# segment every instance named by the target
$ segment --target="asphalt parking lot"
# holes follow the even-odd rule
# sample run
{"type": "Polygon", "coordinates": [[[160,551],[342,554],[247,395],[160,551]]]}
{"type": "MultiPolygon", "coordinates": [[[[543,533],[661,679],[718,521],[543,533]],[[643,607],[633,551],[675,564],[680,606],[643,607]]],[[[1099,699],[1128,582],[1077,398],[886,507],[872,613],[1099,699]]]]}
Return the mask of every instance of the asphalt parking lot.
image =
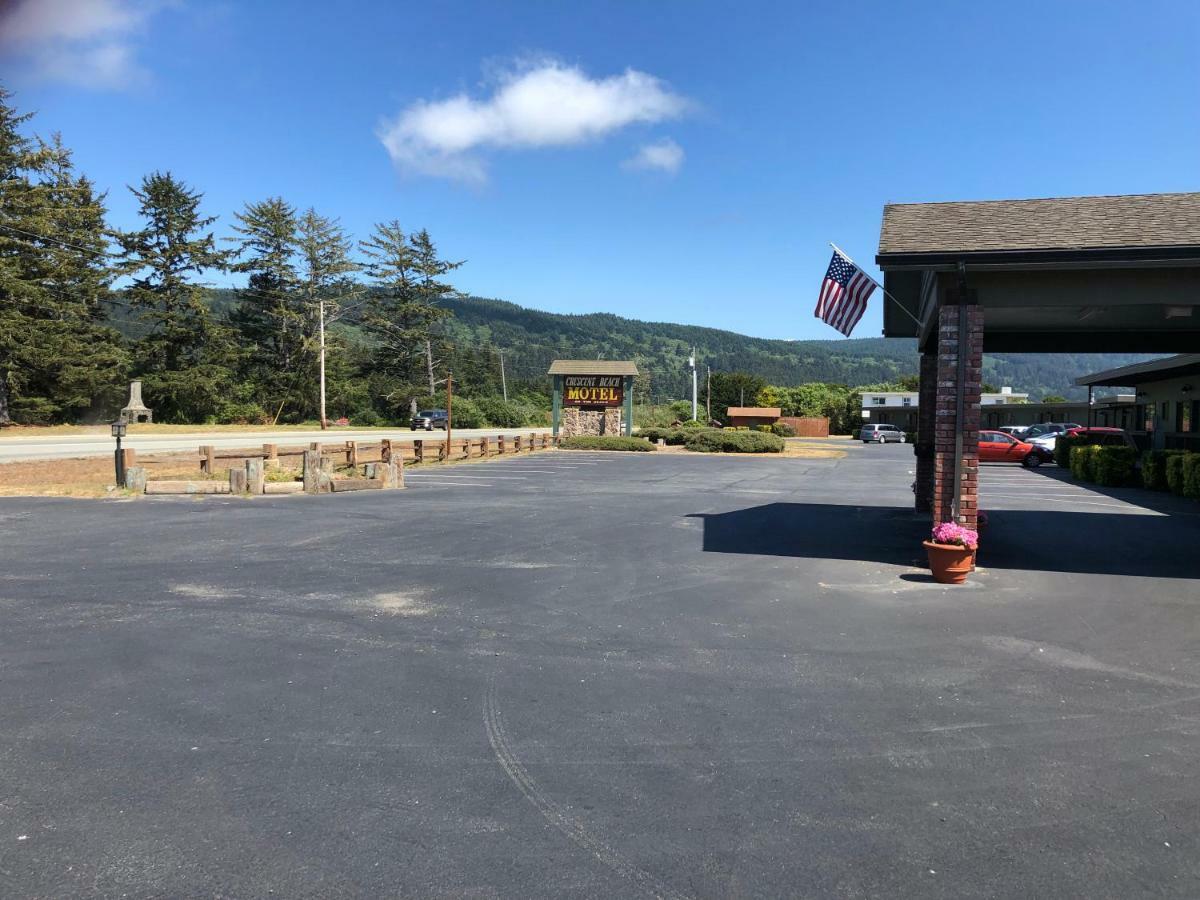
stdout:
{"type": "Polygon", "coordinates": [[[975,577],[960,589],[933,584],[919,562],[928,522],[911,513],[911,447],[852,445],[844,460],[551,453],[410,473],[408,491],[246,500],[166,498],[131,502],[0,499],[0,895],[7,897],[125,896],[332,897],[1196,897],[1200,892],[1200,521],[1195,505],[1139,491],[1090,491],[1050,468],[986,467],[980,489],[990,520],[975,577]]]}

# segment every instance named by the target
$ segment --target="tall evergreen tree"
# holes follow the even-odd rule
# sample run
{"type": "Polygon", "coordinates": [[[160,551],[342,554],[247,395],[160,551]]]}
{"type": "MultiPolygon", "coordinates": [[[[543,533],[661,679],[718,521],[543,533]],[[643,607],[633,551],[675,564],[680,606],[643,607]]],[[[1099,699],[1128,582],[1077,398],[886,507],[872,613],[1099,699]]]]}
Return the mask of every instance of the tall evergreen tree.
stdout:
{"type": "Polygon", "coordinates": [[[335,220],[320,215],[310,207],[298,221],[297,244],[302,262],[302,284],[308,314],[316,321],[319,394],[317,413],[323,429],[327,426],[326,403],[326,357],[330,344],[329,325],[340,318],[344,302],[356,295],[349,275],[361,268],[350,257],[352,243],[335,220]]]}
{"type": "Polygon", "coordinates": [[[223,271],[228,264],[227,253],[216,248],[213,233],[205,230],[217,219],[201,215],[199,208],[203,196],[169,173],[156,172],[146,176],[139,187],[130,187],[146,225],[137,231],[114,233],[121,248],[120,272],[134,277],[124,294],[146,330],[134,348],[134,371],[142,378],[159,420],[170,422],[199,422],[218,415],[233,396],[234,346],[229,328],[215,321],[204,298],[205,288],[193,280],[208,270],[223,271]]]}
{"type": "Polygon", "coordinates": [[[281,198],[275,197],[261,202],[247,204],[243,212],[234,215],[238,223],[233,229],[239,237],[232,238],[239,261],[232,266],[233,271],[249,274],[247,287],[239,292],[239,304],[229,317],[245,349],[242,376],[252,386],[272,421],[277,421],[290,400],[296,406],[298,398],[313,397],[312,342],[315,320],[305,302],[297,266],[298,241],[296,209],[281,198]]]}
{"type": "Polygon", "coordinates": [[[0,423],[73,421],[113,410],[121,395],[121,382],[127,361],[117,332],[105,324],[113,274],[107,262],[103,199],[88,179],[75,173],[70,152],[56,134],[50,142],[33,142],[18,130],[30,118],[13,110],[8,92],[0,89],[0,238],[0,423]]]}
{"type": "MultiPolygon", "coordinates": [[[[464,262],[452,262],[441,259],[427,230],[422,229],[410,237],[410,246],[413,254],[414,268],[417,274],[416,290],[418,301],[423,307],[439,310],[441,319],[447,314],[439,304],[442,299],[458,294],[451,285],[440,280],[448,273],[460,267],[464,262]]],[[[427,376],[431,396],[439,382],[435,377],[436,368],[434,358],[432,334],[425,341],[427,376]]]]}

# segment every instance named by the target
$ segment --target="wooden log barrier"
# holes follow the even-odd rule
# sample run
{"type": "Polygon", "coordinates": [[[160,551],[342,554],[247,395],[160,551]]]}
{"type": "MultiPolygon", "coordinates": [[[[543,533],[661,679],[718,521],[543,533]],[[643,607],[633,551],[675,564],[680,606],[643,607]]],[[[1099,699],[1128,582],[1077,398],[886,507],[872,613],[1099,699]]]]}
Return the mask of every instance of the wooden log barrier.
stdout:
{"type": "Polygon", "coordinates": [[[247,459],[245,463],[246,491],[253,495],[263,494],[265,481],[264,470],[264,460],[260,459],[247,459]]]}
{"type": "Polygon", "coordinates": [[[200,447],[201,461],[201,472],[208,474],[213,474],[215,467],[215,447],[211,445],[204,445],[200,447]]]}
{"type": "Polygon", "coordinates": [[[125,487],[129,490],[139,493],[145,493],[147,482],[147,471],[146,467],[134,466],[126,469],[126,476],[125,487]]]}
{"type": "Polygon", "coordinates": [[[314,450],[305,451],[303,459],[303,491],[308,494],[315,494],[319,491],[321,471],[321,455],[319,450],[314,450]]]}
{"type": "Polygon", "coordinates": [[[247,475],[245,468],[231,468],[228,470],[229,490],[230,494],[242,494],[246,493],[247,475]]]}
{"type": "Polygon", "coordinates": [[[146,485],[146,494],[229,494],[229,486],[227,482],[207,480],[199,481],[148,481],[146,485]]]}

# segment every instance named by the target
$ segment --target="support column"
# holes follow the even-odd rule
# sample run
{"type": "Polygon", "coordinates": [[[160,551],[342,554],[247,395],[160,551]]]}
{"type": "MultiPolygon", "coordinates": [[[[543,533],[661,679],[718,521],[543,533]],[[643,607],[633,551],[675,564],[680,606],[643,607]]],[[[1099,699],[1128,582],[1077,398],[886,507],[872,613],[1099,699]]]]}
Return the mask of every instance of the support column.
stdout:
{"type": "Polygon", "coordinates": [[[562,410],[562,396],[564,381],[564,377],[556,374],[553,378],[552,411],[552,430],[553,436],[557,438],[559,435],[562,410]]]}
{"type": "Polygon", "coordinates": [[[625,376],[623,380],[623,411],[624,415],[623,432],[626,437],[632,436],[634,399],[633,396],[633,376],[625,376]]]}
{"type": "Polygon", "coordinates": [[[965,344],[960,347],[960,305],[943,303],[939,309],[934,463],[932,515],[934,523],[955,520],[952,509],[955,495],[957,391],[959,387],[960,351],[964,356],[962,367],[963,420],[960,426],[962,437],[961,491],[958,522],[972,529],[977,528],[978,457],[984,321],[982,307],[965,304],[965,344]]]}
{"type": "Polygon", "coordinates": [[[934,488],[935,442],[938,359],[936,352],[927,352],[920,355],[917,438],[913,450],[915,458],[914,504],[917,512],[931,513],[934,488]]]}

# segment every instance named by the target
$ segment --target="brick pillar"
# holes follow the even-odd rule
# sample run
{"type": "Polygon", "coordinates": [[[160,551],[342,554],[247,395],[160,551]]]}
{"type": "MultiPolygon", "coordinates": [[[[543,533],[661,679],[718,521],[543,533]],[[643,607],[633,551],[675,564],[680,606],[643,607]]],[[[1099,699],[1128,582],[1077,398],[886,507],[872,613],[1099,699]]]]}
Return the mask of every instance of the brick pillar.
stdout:
{"type": "Polygon", "coordinates": [[[917,439],[913,451],[916,458],[915,467],[914,499],[915,509],[919,512],[931,512],[934,484],[935,439],[938,357],[935,352],[921,353],[920,359],[917,439]]]}
{"type": "Polygon", "coordinates": [[[942,304],[939,311],[939,339],[938,344],[932,518],[935,523],[952,520],[952,507],[954,494],[956,391],[958,375],[958,355],[960,351],[966,354],[964,397],[962,488],[959,522],[973,529],[977,526],[978,451],[982,370],[983,310],[977,305],[967,305],[967,346],[959,348],[959,305],[942,304]]]}

